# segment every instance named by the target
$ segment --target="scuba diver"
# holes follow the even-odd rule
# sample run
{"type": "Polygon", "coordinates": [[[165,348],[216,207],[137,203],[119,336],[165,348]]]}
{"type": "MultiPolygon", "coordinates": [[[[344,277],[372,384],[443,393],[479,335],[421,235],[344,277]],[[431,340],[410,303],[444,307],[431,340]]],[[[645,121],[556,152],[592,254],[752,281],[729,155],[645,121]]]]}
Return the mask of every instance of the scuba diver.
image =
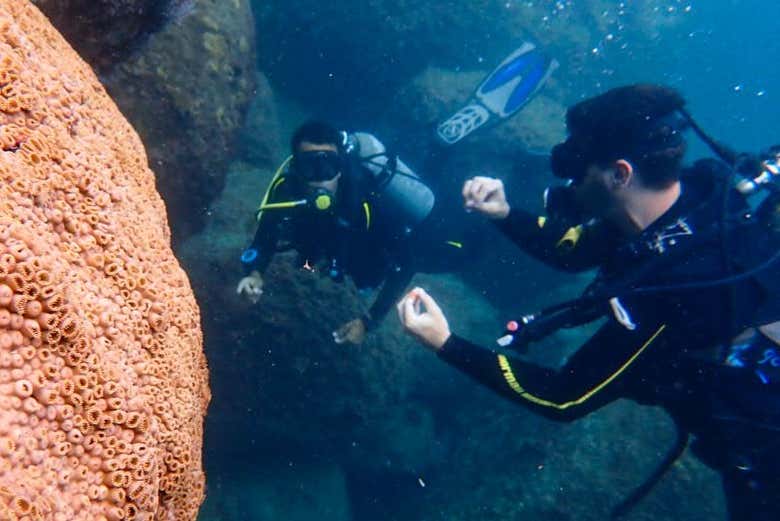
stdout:
{"type": "MultiPolygon", "coordinates": [[[[298,251],[302,266],[312,271],[318,261],[325,261],[325,272],[336,281],[348,273],[358,288],[382,287],[370,308],[363,316],[349,321],[332,334],[336,342],[362,343],[367,331],[375,327],[402,294],[415,271],[434,272],[451,271],[474,259],[476,237],[467,238],[459,214],[455,220],[445,214],[445,205],[438,203],[429,187],[400,159],[387,151],[382,143],[372,134],[339,132],[325,123],[309,122],[295,131],[291,144],[292,154],[277,171],[263,199],[258,215],[258,228],[251,246],[241,255],[245,276],[238,284],[237,291],[256,303],[262,293],[262,275],[281,242],[298,251]]],[[[523,42],[486,77],[461,109],[436,127],[436,151],[431,150],[428,165],[434,168],[436,155],[480,128],[486,128],[516,114],[531,100],[558,66],[556,61],[548,58],[531,42],[523,42]]]]}
{"type": "Polygon", "coordinates": [[[349,274],[358,289],[382,287],[374,302],[364,315],[347,322],[332,334],[336,342],[361,343],[366,335],[389,310],[405,290],[415,271],[435,272],[451,270],[463,265],[471,250],[463,239],[466,230],[456,231],[446,221],[433,193],[403,161],[387,152],[383,144],[371,134],[341,132],[324,123],[312,121],[304,124],[294,134],[291,141],[292,155],[280,168],[269,187],[258,214],[258,226],[252,245],[243,252],[241,259],[246,276],[238,283],[237,292],[256,302],[262,293],[262,275],[282,242],[286,249],[297,249],[301,267],[313,271],[322,271],[337,282],[349,274]]]}
{"type": "Polygon", "coordinates": [[[780,197],[777,147],[762,157],[736,154],[705,134],[685,109],[685,101],[674,89],[653,85],[633,85],[615,89],[572,106],[567,112],[568,139],[552,149],[551,168],[555,176],[568,180],[568,185],[547,191],[545,216],[540,217],[508,204],[501,180],[481,177],[467,181],[462,190],[466,208],[486,215],[525,252],[549,265],[572,272],[598,268],[597,275],[581,297],[508,323],[497,350],[483,349],[454,334],[437,302],[421,288],[414,288],[397,306],[402,325],[440,358],[505,397],[551,419],[572,422],[621,397],[664,408],[676,422],[679,440],[652,478],[613,511],[613,518],[626,513],[650,488],[685,449],[691,436],[693,452],[721,475],[731,521],[766,521],[780,519],[780,254],[780,197]],[[582,325],[604,317],[607,321],[557,371],[505,354],[507,348],[519,350],[560,328],[582,325]],[[687,169],[682,167],[686,129],[693,129],[722,160],[702,159],[687,169]]]}

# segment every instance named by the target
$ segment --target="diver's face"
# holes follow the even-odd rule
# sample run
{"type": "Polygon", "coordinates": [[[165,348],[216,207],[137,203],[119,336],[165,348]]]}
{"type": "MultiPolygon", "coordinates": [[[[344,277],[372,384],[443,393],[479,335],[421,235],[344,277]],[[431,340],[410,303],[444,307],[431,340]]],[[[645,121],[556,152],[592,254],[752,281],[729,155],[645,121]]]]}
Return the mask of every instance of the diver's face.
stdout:
{"type": "Polygon", "coordinates": [[[307,186],[310,192],[315,192],[318,190],[325,190],[330,193],[334,195],[337,193],[339,181],[342,173],[338,173],[336,176],[331,179],[324,181],[312,182],[308,182],[307,186]]]}
{"type": "Polygon", "coordinates": [[[311,168],[315,168],[319,171],[309,173],[314,177],[320,177],[322,173],[319,169],[324,169],[326,166],[328,171],[335,174],[327,179],[320,179],[309,181],[305,184],[310,192],[315,192],[318,190],[325,190],[335,195],[338,189],[339,180],[341,176],[338,148],[335,144],[322,144],[312,143],[304,141],[299,146],[296,153],[301,156],[318,156],[318,160],[308,165],[311,168]],[[329,164],[328,158],[333,158],[334,165],[329,164]]]}

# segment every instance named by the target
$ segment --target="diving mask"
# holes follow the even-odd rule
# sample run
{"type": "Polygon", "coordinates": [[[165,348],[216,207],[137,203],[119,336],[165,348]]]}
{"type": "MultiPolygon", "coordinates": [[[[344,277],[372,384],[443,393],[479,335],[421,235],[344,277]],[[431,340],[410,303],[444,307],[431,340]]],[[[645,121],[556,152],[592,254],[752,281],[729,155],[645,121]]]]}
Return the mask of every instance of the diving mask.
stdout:
{"type": "Polygon", "coordinates": [[[302,151],[295,154],[293,159],[292,168],[294,172],[302,181],[309,182],[318,182],[330,180],[337,176],[343,169],[343,161],[340,153],[332,150],[316,150],[314,151],[302,151]]]}
{"type": "Polygon", "coordinates": [[[592,162],[591,156],[594,154],[589,153],[587,145],[582,142],[569,137],[566,141],[554,146],[551,153],[550,160],[550,165],[553,175],[558,178],[570,180],[576,183],[581,182],[584,178],[588,167],[592,162]]]}

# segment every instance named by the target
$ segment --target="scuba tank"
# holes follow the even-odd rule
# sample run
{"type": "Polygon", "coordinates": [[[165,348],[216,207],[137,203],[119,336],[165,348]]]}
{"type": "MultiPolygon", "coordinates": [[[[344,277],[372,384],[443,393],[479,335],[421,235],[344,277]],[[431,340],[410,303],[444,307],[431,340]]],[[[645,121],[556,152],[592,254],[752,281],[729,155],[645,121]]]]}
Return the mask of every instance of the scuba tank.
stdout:
{"type": "Polygon", "coordinates": [[[371,134],[362,132],[351,134],[343,133],[343,147],[346,153],[359,159],[361,166],[371,174],[371,195],[374,202],[383,208],[383,213],[395,216],[397,222],[403,230],[412,230],[427,217],[434,206],[435,196],[428,186],[401,160],[396,156],[388,153],[384,144],[371,134]]]}

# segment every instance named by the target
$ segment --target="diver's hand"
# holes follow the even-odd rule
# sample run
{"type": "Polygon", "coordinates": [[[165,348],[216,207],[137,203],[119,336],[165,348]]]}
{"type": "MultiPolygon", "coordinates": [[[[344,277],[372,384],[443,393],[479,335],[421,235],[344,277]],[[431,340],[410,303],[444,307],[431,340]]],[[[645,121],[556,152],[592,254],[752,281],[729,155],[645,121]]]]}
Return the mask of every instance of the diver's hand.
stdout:
{"type": "Polygon", "coordinates": [[[431,296],[421,288],[416,287],[405,296],[397,305],[398,316],[405,330],[434,351],[439,351],[451,335],[448,323],[441,309],[431,296]]]}
{"type": "Polygon", "coordinates": [[[263,292],[263,281],[261,275],[256,271],[252,271],[251,274],[241,279],[237,287],[236,293],[240,295],[243,294],[254,304],[258,301],[263,292]]]}
{"type": "Polygon", "coordinates": [[[340,344],[347,342],[354,344],[361,344],[365,339],[367,328],[365,323],[361,318],[357,318],[350,321],[343,325],[337,330],[332,333],[335,343],[340,344]]]}
{"type": "Polygon", "coordinates": [[[510,211],[510,207],[507,201],[502,181],[498,179],[478,176],[466,181],[463,186],[462,193],[464,200],[464,206],[467,211],[475,210],[492,219],[502,219],[506,218],[510,211]]]}

